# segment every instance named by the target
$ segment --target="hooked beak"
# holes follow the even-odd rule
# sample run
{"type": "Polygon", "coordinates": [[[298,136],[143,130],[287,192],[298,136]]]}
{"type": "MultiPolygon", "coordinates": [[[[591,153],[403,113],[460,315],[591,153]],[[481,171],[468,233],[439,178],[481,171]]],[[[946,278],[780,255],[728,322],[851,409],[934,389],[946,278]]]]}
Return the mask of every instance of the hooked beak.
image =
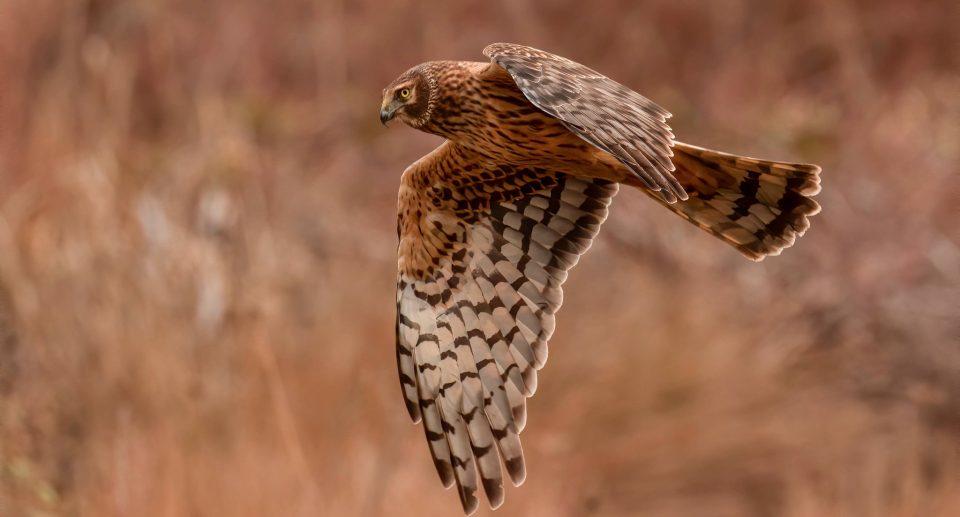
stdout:
{"type": "Polygon", "coordinates": [[[381,109],[380,112],[380,120],[382,124],[386,127],[387,123],[392,119],[394,115],[394,111],[387,110],[381,109]]]}
{"type": "Polygon", "coordinates": [[[392,106],[390,100],[388,99],[382,103],[380,111],[380,121],[385,127],[389,121],[393,119],[398,108],[396,106],[392,106]]]}

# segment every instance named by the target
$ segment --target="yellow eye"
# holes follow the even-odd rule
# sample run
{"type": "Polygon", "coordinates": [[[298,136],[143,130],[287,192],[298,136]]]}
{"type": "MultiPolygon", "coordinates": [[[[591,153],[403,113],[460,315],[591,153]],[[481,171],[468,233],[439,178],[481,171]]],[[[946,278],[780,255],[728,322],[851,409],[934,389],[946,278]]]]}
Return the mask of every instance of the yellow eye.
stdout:
{"type": "Polygon", "coordinates": [[[400,98],[401,98],[405,99],[410,97],[411,92],[408,88],[404,88],[400,90],[399,94],[400,98]]]}

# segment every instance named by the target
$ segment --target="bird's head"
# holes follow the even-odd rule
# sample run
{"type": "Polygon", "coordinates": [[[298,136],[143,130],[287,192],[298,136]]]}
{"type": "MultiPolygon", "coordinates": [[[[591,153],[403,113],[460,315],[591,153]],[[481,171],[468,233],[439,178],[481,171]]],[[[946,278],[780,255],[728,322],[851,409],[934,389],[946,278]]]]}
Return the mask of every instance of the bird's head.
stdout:
{"type": "Polygon", "coordinates": [[[425,125],[431,113],[435,96],[435,82],[431,78],[430,68],[425,65],[420,65],[405,72],[392,82],[383,90],[380,111],[380,120],[384,125],[395,118],[412,127],[419,128],[425,125]]]}

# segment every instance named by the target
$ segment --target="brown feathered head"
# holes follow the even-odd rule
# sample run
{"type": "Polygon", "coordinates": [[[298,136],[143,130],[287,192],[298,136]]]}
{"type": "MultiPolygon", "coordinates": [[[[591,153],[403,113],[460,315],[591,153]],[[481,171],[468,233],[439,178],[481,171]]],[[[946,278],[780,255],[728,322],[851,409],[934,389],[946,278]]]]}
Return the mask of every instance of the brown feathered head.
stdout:
{"type": "Polygon", "coordinates": [[[429,62],[412,68],[401,75],[387,86],[383,91],[380,112],[380,120],[384,124],[395,118],[408,125],[415,128],[420,128],[428,121],[432,108],[435,95],[435,85],[431,78],[431,68],[429,62]]]}

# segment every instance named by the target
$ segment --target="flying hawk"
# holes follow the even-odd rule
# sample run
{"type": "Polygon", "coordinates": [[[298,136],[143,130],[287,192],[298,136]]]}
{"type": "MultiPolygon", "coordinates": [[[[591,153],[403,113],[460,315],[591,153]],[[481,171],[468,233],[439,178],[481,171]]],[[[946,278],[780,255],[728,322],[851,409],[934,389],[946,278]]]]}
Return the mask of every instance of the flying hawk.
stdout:
{"type": "Polygon", "coordinates": [[[497,43],[482,51],[492,62],[428,61],[407,71],[383,90],[380,118],[384,124],[395,118],[414,128],[446,138],[444,143],[403,172],[399,194],[396,350],[401,385],[408,412],[415,422],[422,421],[436,469],[445,488],[456,483],[464,511],[469,514],[478,509],[478,475],[492,509],[504,502],[501,462],[514,486],[523,483],[525,470],[519,435],[526,421],[526,400],[537,388],[537,370],[544,366],[567,273],[590,246],[620,185],[631,186],[756,261],[780,253],[808,229],[808,218],[821,209],[811,197],[819,192],[819,166],[761,160],[713,151],[675,141],[667,121],[670,113],[645,97],[591,69],[562,57],[522,45],[497,43]]]}

